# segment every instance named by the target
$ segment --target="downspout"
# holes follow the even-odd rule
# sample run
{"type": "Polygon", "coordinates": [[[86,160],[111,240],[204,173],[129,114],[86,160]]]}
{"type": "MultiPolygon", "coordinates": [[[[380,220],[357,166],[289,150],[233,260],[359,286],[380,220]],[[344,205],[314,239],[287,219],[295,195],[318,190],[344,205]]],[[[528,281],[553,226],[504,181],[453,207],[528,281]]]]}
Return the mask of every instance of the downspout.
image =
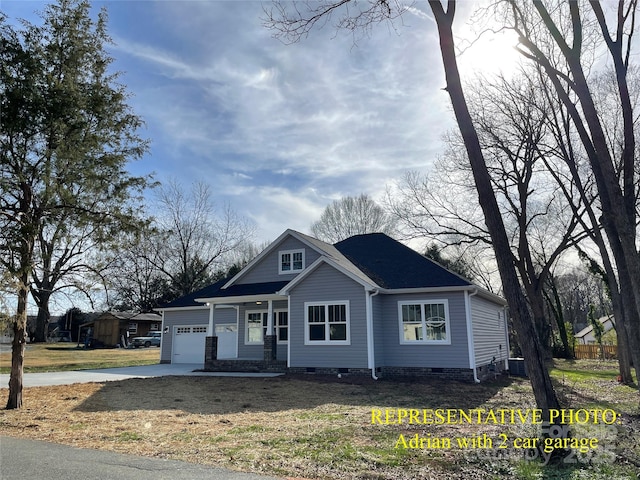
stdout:
{"type": "Polygon", "coordinates": [[[379,294],[379,290],[370,291],[366,290],[367,297],[366,298],[366,310],[367,332],[368,365],[371,370],[371,378],[378,381],[378,378],[375,373],[375,362],[374,341],[373,318],[373,309],[372,298],[379,294]]]}
{"type": "Polygon", "coordinates": [[[505,354],[506,356],[504,361],[505,363],[505,371],[509,370],[510,345],[509,337],[508,320],[507,311],[508,313],[508,306],[503,307],[503,318],[505,334],[506,346],[506,350],[505,354]]]}
{"type": "Polygon", "coordinates": [[[473,371],[474,383],[481,383],[477,375],[477,371],[475,361],[475,353],[473,341],[473,329],[472,325],[471,304],[470,298],[478,293],[478,289],[476,287],[473,292],[465,291],[465,298],[466,320],[467,326],[468,348],[468,352],[470,364],[470,369],[471,367],[473,371]]]}

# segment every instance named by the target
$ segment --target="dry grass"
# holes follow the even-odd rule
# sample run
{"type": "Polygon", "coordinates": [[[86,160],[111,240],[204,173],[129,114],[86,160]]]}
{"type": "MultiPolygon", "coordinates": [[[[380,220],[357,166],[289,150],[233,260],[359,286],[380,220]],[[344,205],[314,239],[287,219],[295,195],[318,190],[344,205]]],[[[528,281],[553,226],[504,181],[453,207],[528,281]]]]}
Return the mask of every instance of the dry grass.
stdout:
{"type": "MultiPolygon", "coordinates": [[[[536,434],[525,427],[484,425],[371,425],[371,408],[520,408],[533,408],[534,403],[528,382],[518,379],[500,379],[493,383],[477,385],[438,381],[418,382],[374,381],[367,379],[313,377],[245,378],[198,377],[165,377],[79,385],[31,388],[25,390],[25,408],[19,411],[0,411],[0,428],[4,434],[45,440],[72,445],[208,464],[281,476],[312,478],[392,479],[437,478],[539,478],[541,464],[512,457],[508,459],[495,458],[496,449],[485,451],[465,451],[455,448],[436,450],[407,450],[394,447],[400,434],[451,438],[484,434],[497,439],[501,432],[511,437],[536,434]]],[[[637,405],[624,411],[624,419],[607,451],[639,456],[637,390],[613,385],[610,380],[597,379],[610,395],[613,390],[621,405],[637,405]]],[[[598,460],[594,457],[569,466],[559,478],[633,478],[634,466],[610,457],[598,460]]],[[[591,399],[591,393],[576,384],[562,388],[574,396],[581,392],[591,399]]],[[[0,392],[6,398],[6,388],[0,392]]]]}
{"type": "MultiPolygon", "coordinates": [[[[25,353],[25,364],[24,371],[28,373],[83,369],[108,368],[125,366],[154,364],[159,362],[160,354],[160,349],[155,347],[150,348],[130,349],[117,348],[113,349],[90,349],[78,348],[74,343],[55,343],[51,344],[39,344],[27,345],[25,353]]],[[[11,352],[2,352],[0,356],[0,373],[9,373],[11,362],[11,352]]]]}

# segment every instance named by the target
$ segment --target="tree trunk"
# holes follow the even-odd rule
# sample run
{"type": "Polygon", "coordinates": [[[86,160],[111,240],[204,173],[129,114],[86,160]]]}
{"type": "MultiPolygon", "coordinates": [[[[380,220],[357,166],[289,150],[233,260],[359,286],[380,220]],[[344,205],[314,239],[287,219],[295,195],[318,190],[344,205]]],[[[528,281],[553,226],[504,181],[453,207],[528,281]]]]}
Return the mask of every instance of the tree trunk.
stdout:
{"type": "MultiPolygon", "coordinates": [[[[635,335],[635,345],[640,345],[640,330],[636,329],[640,322],[638,318],[638,313],[633,307],[633,294],[626,288],[621,288],[622,308],[621,321],[616,316],[616,330],[618,338],[618,350],[625,348],[628,357],[626,362],[633,363],[637,378],[640,384],[640,349],[634,346],[633,338],[635,335]],[[621,341],[627,345],[620,345],[621,341]]],[[[631,376],[630,366],[626,366],[630,370],[624,373],[620,371],[623,376],[623,382],[633,385],[633,380],[631,376]],[[629,382],[624,382],[627,377],[629,382]]],[[[621,280],[620,284],[623,285],[623,281],[622,276],[625,272],[621,272],[621,280]]]]}
{"type": "MultiPolygon", "coordinates": [[[[633,385],[633,378],[631,372],[631,366],[630,353],[628,343],[628,338],[624,327],[616,325],[617,347],[617,352],[620,378],[620,382],[626,385],[633,385]]],[[[637,368],[635,372],[639,372],[637,368]]]]}
{"type": "Polygon", "coordinates": [[[28,279],[28,274],[26,273],[21,276],[18,294],[17,312],[13,324],[12,359],[9,386],[9,394],[6,406],[6,409],[18,409],[22,407],[23,375],[24,359],[26,339],[27,309],[27,305],[28,289],[27,285],[28,279]]]}
{"type": "Polygon", "coordinates": [[[544,352],[541,346],[526,299],[522,290],[515,267],[508,239],[475,128],[467,106],[460,79],[454,46],[452,27],[455,11],[455,0],[449,0],[446,13],[439,0],[430,0],[430,6],[437,24],[448,91],[459,128],[467,151],[486,225],[491,237],[505,294],[513,320],[514,325],[524,356],[537,405],[545,412],[545,418],[548,419],[549,410],[559,408],[559,403],[544,362],[544,352]]]}
{"type": "Polygon", "coordinates": [[[38,312],[36,321],[35,342],[46,342],[47,333],[50,316],[49,307],[50,293],[41,291],[35,292],[32,289],[32,295],[35,299],[37,295],[36,302],[38,306],[38,312]]]}
{"type": "Polygon", "coordinates": [[[553,357],[552,350],[552,344],[551,340],[552,332],[551,326],[545,314],[544,307],[544,299],[540,292],[536,291],[534,292],[527,292],[527,296],[530,304],[535,326],[538,333],[539,339],[544,353],[543,358],[547,361],[551,361],[553,357]]]}
{"type": "Polygon", "coordinates": [[[549,275],[548,280],[548,289],[543,289],[543,295],[546,297],[548,308],[555,320],[558,330],[560,339],[562,344],[563,358],[571,359],[575,357],[573,346],[569,344],[568,336],[564,318],[563,307],[553,275],[549,275]]]}

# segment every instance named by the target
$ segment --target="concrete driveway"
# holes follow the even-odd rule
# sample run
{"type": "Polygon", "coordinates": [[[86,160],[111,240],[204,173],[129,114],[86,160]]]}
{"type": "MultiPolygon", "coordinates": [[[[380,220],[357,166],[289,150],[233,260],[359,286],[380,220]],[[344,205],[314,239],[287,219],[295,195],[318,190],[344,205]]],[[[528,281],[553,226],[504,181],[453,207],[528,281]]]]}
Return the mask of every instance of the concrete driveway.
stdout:
{"type": "MultiPolygon", "coordinates": [[[[83,383],[115,381],[133,378],[147,378],[165,376],[222,376],[245,377],[271,377],[281,375],[277,373],[273,374],[267,373],[215,372],[197,372],[204,366],[201,364],[157,364],[153,365],[102,369],[39,373],[24,373],[23,386],[28,387],[59,385],[65,385],[77,383],[83,383]]],[[[9,374],[0,374],[0,388],[9,386],[9,374]]]]}

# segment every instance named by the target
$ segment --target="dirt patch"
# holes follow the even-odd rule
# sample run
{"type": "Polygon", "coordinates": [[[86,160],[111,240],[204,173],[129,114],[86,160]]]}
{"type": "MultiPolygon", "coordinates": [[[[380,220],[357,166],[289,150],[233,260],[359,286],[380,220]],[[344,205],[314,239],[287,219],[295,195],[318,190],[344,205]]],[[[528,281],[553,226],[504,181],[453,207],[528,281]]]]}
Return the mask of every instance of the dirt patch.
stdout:
{"type": "MultiPolygon", "coordinates": [[[[172,377],[127,380],[115,382],[27,388],[24,393],[25,408],[18,411],[0,411],[0,426],[3,434],[39,439],[81,447],[95,448],[162,458],[170,458],[280,476],[307,478],[405,479],[416,478],[514,478],[514,467],[454,448],[434,449],[413,449],[394,448],[400,435],[410,438],[417,434],[423,438],[450,438],[485,434],[496,439],[502,432],[511,435],[521,434],[510,427],[483,424],[421,425],[371,425],[372,409],[403,408],[424,409],[451,408],[518,409],[535,408],[529,384],[521,379],[502,379],[492,383],[476,385],[441,381],[374,381],[368,378],[303,377],[270,378],[172,377]]],[[[637,426],[638,417],[626,416],[626,422],[637,426]]],[[[635,393],[629,389],[620,394],[631,398],[635,393]]],[[[7,390],[0,391],[5,399],[7,390]]]]}

